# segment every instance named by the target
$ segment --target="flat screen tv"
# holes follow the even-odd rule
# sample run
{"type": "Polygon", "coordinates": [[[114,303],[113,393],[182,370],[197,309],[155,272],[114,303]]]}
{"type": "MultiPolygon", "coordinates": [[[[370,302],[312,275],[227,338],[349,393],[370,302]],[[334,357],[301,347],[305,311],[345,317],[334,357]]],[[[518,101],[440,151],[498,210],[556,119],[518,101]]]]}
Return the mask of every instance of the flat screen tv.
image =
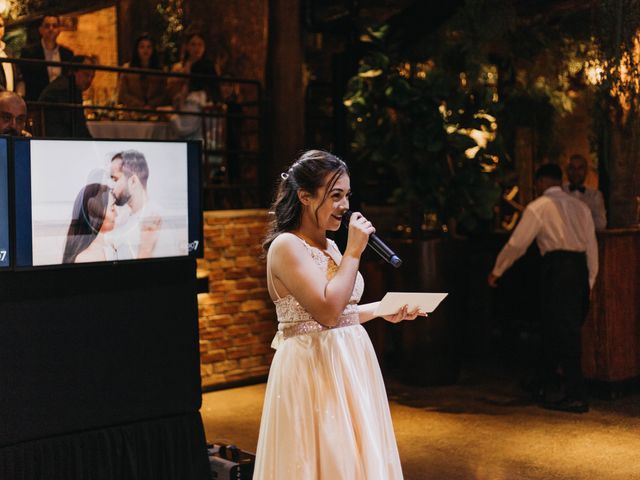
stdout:
{"type": "Polygon", "coordinates": [[[10,250],[9,209],[9,183],[8,160],[8,139],[0,136],[0,269],[4,269],[10,266],[10,250]]]}
{"type": "Polygon", "coordinates": [[[105,262],[115,262],[202,255],[202,224],[200,174],[200,142],[182,142],[15,139],[13,151],[16,221],[15,264],[17,268],[105,262]]]}

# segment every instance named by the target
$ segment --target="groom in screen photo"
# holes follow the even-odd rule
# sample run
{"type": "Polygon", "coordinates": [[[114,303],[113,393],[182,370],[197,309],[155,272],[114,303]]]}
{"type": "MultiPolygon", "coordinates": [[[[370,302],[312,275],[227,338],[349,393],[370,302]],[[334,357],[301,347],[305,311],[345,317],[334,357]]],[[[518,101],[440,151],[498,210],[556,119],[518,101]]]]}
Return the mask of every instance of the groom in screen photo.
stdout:
{"type": "Polygon", "coordinates": [[[120,207],[127,207],[130,211],[128,216],[123,215],[111,235],[111,242],[116,253],[116,259],[121,260],[177,256],[185,254],[179,245],[169,227],[161,209],[153,202],[149,198],[147,187],[149,176],[149,167],[144,154],[136,150],[126,150],[113,155],[110,166],[110,174],[113,184],[113,194],[115,198],[115,204],[120,207]]]}

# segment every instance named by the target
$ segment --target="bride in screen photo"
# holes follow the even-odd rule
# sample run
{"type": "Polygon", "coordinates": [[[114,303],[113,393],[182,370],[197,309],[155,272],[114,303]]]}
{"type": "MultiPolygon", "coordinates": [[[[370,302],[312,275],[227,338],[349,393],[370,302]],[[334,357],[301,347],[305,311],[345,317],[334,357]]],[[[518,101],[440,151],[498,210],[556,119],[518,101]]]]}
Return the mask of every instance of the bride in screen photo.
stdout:
{"type": "Polygon", "coordinates": [[[69,227],[62,260],[63,263],[76,263],[113,260],[113,249],[105,239],[105,234],[114,228],[117,215],[114,196],[108,186],[97,183],[91,183],[82,188],[78,194],[74,203],[71,221],[69,227]]]}
{"type": "MultiPolygon", "coordinates": [[[[116,199],[111,188],[106,185],[97,183],[91,183],[82,188],[75,200],[62,260],[63,263],[78,263],[108,261],[116,260],[115,248],[107,239],[105,235],[113,230],[116,222],[117,214],[116,199]]],[[[140,251],[152,250],[157,240],[159,225],[155,222],[145,222],[140,231],[140,251]]]]}

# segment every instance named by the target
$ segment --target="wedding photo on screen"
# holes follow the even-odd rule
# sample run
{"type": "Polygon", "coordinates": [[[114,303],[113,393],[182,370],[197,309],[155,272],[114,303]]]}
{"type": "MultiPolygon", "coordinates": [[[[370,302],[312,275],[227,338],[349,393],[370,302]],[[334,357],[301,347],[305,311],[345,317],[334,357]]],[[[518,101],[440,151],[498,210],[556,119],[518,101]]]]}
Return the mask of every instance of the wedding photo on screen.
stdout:
{"type": "MultiPolygon", "coordinates": [[[[38,266],[78,263],[103,262],[186,256],[190,251],[189,224],[189,144],[181,142],[146,142],[124,141],[30,140],[28,150],[29,162],[31,266],[38,266]]],[[[16,170],[20,169],[20,162],[26,161],[16,148],[16,170]]],[[[28,263],[23,255],[19,255],[24,265],[28,263]]]]}
{"type": "Polygon", "coordinates": [[[8,203],[9,199],[8,186],[8,157],[7,138],[0,138],[0,269],[5,268],[10,266],[9,232],[9,208],[8,203]]]}

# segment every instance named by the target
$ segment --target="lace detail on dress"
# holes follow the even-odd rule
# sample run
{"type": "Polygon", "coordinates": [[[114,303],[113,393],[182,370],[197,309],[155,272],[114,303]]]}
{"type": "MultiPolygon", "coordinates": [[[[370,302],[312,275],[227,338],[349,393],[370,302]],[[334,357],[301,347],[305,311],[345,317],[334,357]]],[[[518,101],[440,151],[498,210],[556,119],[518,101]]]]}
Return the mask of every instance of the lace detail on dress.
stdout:
{"type": "MultiPolygon", "coordinates": [[[[359,315],[357,305],[362,295],[364,288],[364,280],[358,271],[351,298],[338,319],[337,325],[333,327],[327,327],[317,322],[299,303],[294,296],[290,294],[274,301],[279,324],[277,333],[271,345],[275,350],[286,339],[293,336],[319,332],[326,330],[359,324],[359,315]]],[[[326,274],[328,279],[332,278],[337,270],[338,266],[333,256],[329,256],[319,249],[310,245],[301,239],[314,261],[326,274]]],[[[334,252],[339,252],[336,244],[332,240],[328,240],[334,252]]]]}

